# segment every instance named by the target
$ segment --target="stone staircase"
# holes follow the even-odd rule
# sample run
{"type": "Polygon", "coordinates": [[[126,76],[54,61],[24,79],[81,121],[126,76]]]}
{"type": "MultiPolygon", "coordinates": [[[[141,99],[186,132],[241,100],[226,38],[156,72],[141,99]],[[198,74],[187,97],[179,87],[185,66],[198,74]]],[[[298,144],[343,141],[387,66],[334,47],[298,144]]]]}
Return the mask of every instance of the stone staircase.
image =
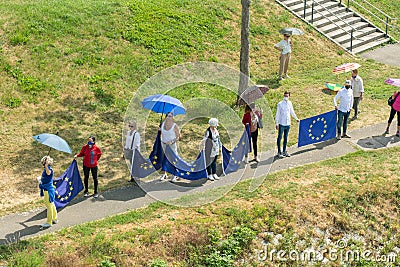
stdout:
{"type": "Polygon", "coordinates": [[[332,0],[274,0],[297,16],[311,25],[318,31],[350,53],[357,54],[387,42],[391,39],[384,32],[362,17],[353,11],[348,9],[338,1],[332,0]],[[304,9],[306,2],[306,8],[304,9]]]}

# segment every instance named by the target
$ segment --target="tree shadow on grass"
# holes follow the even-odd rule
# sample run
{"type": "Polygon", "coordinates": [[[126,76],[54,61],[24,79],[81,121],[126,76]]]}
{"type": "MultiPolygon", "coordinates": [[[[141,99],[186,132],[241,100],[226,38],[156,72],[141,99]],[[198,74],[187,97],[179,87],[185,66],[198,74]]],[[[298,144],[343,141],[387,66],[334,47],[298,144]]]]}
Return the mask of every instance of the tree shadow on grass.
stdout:
{"type": "Polygon", "coordinates": [[[277,89],[281,86],[279,82],[276,78],[271,78],[267,79],[262,79],[256,80],[257,84],[267,85],[270,89],[277,89]]]}

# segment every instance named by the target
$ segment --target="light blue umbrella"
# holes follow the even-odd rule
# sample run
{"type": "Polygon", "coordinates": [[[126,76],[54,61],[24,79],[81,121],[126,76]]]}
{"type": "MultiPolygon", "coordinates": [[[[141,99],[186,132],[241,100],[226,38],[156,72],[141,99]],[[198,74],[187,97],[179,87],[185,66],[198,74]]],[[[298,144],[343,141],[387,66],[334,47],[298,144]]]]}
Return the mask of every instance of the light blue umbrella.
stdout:
{"type": "Polygon", "coordinates": [[[45,133],[44,133],[37,135],[33,136],[33,140],[34,139],[40,143],[50,147],[49,153],[51,149],[51,148],[64,152],[71,154],[72,152],[71,148],[70,147],[66,141],[57,135],[53,134],[45,133]]]}

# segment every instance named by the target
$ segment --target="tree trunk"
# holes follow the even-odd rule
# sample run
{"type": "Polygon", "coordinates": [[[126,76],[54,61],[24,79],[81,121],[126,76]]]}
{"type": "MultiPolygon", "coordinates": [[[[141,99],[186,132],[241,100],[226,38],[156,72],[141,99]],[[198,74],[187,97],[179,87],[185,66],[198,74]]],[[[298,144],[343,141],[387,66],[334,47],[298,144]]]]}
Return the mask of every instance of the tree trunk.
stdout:
{"type": "Polygon", "coordinates": [[[240,76],[238,92],[237,105],[243,105],[244,102],[239,96],[248,88],[249,84],[250,71],[249,66],[249,50],[250,42],[249,38],[250,30],[250,6],[251,0],[241,0],[242,8],[242,15],[241,36],[241,40],[240,63],[240,76]]]}

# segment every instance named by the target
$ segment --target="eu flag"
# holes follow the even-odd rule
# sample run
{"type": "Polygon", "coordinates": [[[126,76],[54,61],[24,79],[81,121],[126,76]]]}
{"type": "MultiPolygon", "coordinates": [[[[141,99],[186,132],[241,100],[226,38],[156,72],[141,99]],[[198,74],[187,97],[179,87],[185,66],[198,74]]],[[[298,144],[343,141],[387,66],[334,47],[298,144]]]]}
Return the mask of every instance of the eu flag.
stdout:
{"type": "Polygon", "coordinates": [[[202,150],[195,161],[191,163],[186,162],[181,158],[172,150],[170,146],[166,146],[164,159],[163,164],[163,169],[169,173],[182,178],[189,180],[197,180],[203,178],[207,178],[207,173],[206,169],[205,160],[204,150],[202,150]]]}
{"type": "MultiPolygon", "coordinates": [[[[162,166],[163,159],[164,155],[163,149],[161,143],[161,131],[159,130],[154,144],[153,145],[153,149],[150,154],[149,157],[150,160],[156,170],[159,170],[162,166]]],[[[140,176],[135,176],[138,177],[140,176]]]]}
{"type": "Polygon", "coordinates": [[[132,171],[131,175],[134,177],[143,178],[147,176],[156,171],[150,159],[145,159],[136,148],[134,151],[134,158],[132,166],[132,171]]]}
{"type": "Polygon", "coordinates": [[[55,205],[57,209],[61,208],[68,204],[78,193],[84,189],[80,174],[78,169],[76,160],[73,160],[71,164],[65,172],[59,177],[54,179],[53,183],[55,187],[55,205]]]}
{"type": "Polygon", "coordinates": [[[300,121],[299,129],[298,142],[298,147],[304,146],[310,144],[316,143],[332,139],[332,138],[336,137],[336,130],[337,112],[338,111],[335,110],[325,113],[309,118],[300,121]]]}
{"type": "Polygon", "coordinates": [[[225,175],[229,173],[237,171],[243,159],[250,149],[250,140],[248,135],[248,131],[247,126],[241,137],[238,143],[235,147],[232,152],[231,152],[223,146],[222,145],[223,166],[223,171],[225,175]]]}

